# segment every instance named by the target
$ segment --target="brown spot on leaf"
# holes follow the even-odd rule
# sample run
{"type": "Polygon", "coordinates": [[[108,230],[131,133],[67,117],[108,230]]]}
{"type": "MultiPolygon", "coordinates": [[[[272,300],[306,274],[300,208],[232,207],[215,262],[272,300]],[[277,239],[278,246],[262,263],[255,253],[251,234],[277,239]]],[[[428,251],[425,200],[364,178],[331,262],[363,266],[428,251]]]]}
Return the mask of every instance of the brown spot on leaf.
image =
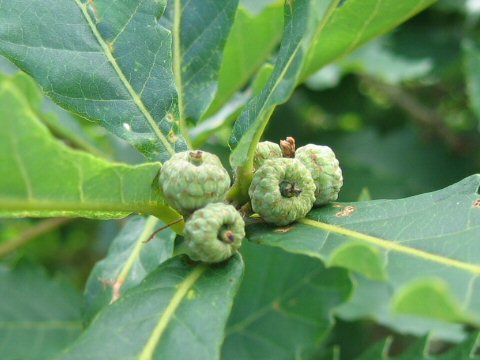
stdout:
{"type": "Polygon", "coordinates": [[[279,302],[274,302],[272,305],[273,309],[277,311],[280,311],[281,310],[281,306],[279,302]]]}
{"type": "Polygon", "coordinates": [[[472,206],[474,208],[480,208],[480,199],[476,199],[478,200],[475,200],[472,206]]]}
{"type": "Polygon", "coordinates": [[[166,121],[170,123],[173,123],[175,119],[174,118],[173,114],[169,113],[168,112],[165,116],[166,121]]]}
{"type": "Polygon", "coordinates": [[[110,279],[98,278],[98,280],[102,285],[103,289],[107,288],[108,287],[112,287],[114,283],[114,280],[110,279]]]}
{"type": "Polygon", "coordinates": [[[346,206],[343,210],[336,213],[336,217],[347,217],[352,215],[356,210],[357,209],[353,206],[346,206]]]}
{"type": "Polygon", "coordinates": [[[168,135],[168,139],[170,143],[176,143],[178,140],[178,136],[172,131],[170,131],[168,135]]]}
{"type": "Polygon", "coordinates": [[[333,204],[333,207],[336,208],[343,208],[343,205],[339,204],[333,204]]]}
{"type": "Polygon", "coordinates": [[[293,227],[289,227],[285,228],[278,228],[274,230],[274,232],[281,233],[286,233],[290,231],[293,227]]]}
{"type": "Polygon", "coordinates": [[[95,18],[96,23],[99,23],[99,17],[97,11],[97,10],[94,4],[94,0],[89,0],[88,3],[88,8],[94,16],[95,18]]]}

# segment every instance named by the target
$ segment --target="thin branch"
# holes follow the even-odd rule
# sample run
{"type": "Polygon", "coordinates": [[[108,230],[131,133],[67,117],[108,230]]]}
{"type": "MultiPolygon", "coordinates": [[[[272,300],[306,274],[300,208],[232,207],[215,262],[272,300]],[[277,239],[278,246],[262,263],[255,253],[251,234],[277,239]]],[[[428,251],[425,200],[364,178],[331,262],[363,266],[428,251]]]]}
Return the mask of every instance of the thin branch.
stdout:
{"type": "Polygon", "coordinates": [[[10,241],[0,244],[0,258],[10,253],[27,244],[33,240],[44,234],[65,224],[74,220],[73,218],[50,218],[52,219],[47,219],[39,223],[25,231],[16,238],[10,241]]]}
{"type": "Polygon", "coordinates": [[[394,86],[372,77],[363,75],[361,78],[367,85],[379,91],[389,99],[394,104],[406,112],[419,124],[426,127],[446,142],[448,146],[455,150],[459,150],[463,148],[464,144],[461,138],[454,134],[444,121],[440,114],[435,110],[428,107],[423,104],[413,96],[400,87],[394,86]]]}
{"type": "Polygon", "coordinates": [[[184,220],[184,218],[183,217],[169,223],[154,231],[147,240],[144,241],[144,243],[146,243],[153,239],[158,233],[184,220]]]}

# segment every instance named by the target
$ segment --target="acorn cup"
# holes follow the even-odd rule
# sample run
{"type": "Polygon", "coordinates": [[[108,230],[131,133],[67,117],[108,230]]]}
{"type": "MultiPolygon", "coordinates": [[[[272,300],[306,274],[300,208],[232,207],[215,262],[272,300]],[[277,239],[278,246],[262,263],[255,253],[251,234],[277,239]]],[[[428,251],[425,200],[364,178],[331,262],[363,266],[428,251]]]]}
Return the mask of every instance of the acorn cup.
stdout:
{"type": "Polygon", "coordinates": [[[168,161],[166,161],[160,171],[159,182],[163,193],[169,205],[185,215],[191,214],[194,211],[210,203],[223,201],[230,185],[230,178],[228,172],[222,165],[218,157],[213,154],[199,150],[193,151],[186,151],[174,154],[168,161]]]}
{"type": "Polygon", "coordinates": [[[245,224],[241,215],[233,206],[221,203],[211,203],[193,213],[187,220],[185,225],[184,234],[185,241],[188,249],[188,254],[192,260],[208,263],[215,263],[223,261],[232,256],[240,247],[245,236],[245,224]]]}
{"type": "Polygon", "coordinates": [[[339,192],[343,184],[343,178],[341,169],[333,151],[330,147],[311,144],[309,144],[297,149],[295,153],[295,158],[303,163],[310,172],[315,184],[315,200],[314,205],[319,206],[327,204],[330,202],[337,200],[339,192]]]}
{"type": "Polygon", "coordinates": [[[309,212],[313,205],[315,198],[314,194],[315,190],[315,185],[309,171],[300,161],[290,158],[267,159],[262,166],[255,172],[249,190],[249,195],[251,199],[252,209],[260,215],[266,222],[281,226],[289,224],[303,217],[309,212]]]}
{"type": "Polygon", "coordinates": [[[276,158],[282,158],[282,151],[279,145],[269,141],[264,141],[257,144],[255,153],[253,161],[253,166],[255,170],[260,168],[266,160],[276,158]]]}

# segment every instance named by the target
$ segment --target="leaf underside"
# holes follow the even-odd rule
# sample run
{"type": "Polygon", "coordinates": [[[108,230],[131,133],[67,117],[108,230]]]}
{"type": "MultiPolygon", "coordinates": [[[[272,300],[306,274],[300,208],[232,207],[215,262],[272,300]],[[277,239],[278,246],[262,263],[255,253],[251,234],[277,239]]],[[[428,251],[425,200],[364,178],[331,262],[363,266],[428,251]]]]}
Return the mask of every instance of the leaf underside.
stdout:
{"type": "Polygon", "coordinates": [[[381,310],[391,314],[415,315],[450,322],[476,324],[480,323],[480,284],[478,280],[480,273],[480,264],[476,256],[480,250],[478,239],[480,228],[480,197],[478,190],[480,183],[480,175],[474,175],[442,190],[399,200],[379,200],[356,203],[336,203],[312,211],[307,218],[280,231],[265,224],[258,224],[247,227],[249,240],[262,244],[279,247],[287,251],[319,258],[328,265],[342,266],[359,273],[384,287],[385,305],[381,310]],[[418,297],[429,301],[418,302],[418,297]]]}

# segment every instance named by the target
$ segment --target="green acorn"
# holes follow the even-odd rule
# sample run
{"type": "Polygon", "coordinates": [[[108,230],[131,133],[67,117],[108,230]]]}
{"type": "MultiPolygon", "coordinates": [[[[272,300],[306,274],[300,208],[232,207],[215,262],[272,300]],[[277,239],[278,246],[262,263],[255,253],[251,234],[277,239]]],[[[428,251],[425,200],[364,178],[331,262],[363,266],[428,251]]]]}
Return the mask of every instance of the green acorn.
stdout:
{"type": "Polygon", "coordinates": [[[240,248],[242,241],[245,236],[245,224],[239,212],[233,206],[221,203],[212,203],[194,212],[186,222],[184,231],[184,235],[186,244],[189,249],[189,256],[194,260],[209,263],[215,263],[223,261],[229,258],[240,248]]]}
{"type": "Polygon", "coordinates": [[[314,205],[319,206],[337,200],[339,192],[343,184],[342,172],[334,153],[330,147],[311,144],[296,149],[295,158],[302,162],[311,173],[313,179],[316,187],[315,194],[315,201],[314,205]]]}
{"type": "Polygon", "coordinates": [[[257,144],[253,162],[254,169],[259,169],[267,159],[280,158],[282,157],[282,153],[281,149],[279,145],[269,141],[264,141],[257,144]]]}
{"type": "Polygon", "coordinates": [[[309,171],[300,161],[290,158],[278,158],[268,160],[255,172],[249,190],[249,195],[251,199],[252,209],[256,212],[267,222],[281,226],[286,225],[304,217],[312,207],[315,199],[314,195],[315,189],[315,185],[309,171]]]}
{"type": "Polygon", "coordinates": [[[169,160],[165,162],[160,172],[159,183],[166,199],[170,206],[185,214],[189,214],[197,209],[201,208],[211,202],[222,202],[230,185],[230,178],[228,173],[222,165],[219,159],[216,155],[198,150],[194,151],[186,151],[175,154],[169,160]]]}

